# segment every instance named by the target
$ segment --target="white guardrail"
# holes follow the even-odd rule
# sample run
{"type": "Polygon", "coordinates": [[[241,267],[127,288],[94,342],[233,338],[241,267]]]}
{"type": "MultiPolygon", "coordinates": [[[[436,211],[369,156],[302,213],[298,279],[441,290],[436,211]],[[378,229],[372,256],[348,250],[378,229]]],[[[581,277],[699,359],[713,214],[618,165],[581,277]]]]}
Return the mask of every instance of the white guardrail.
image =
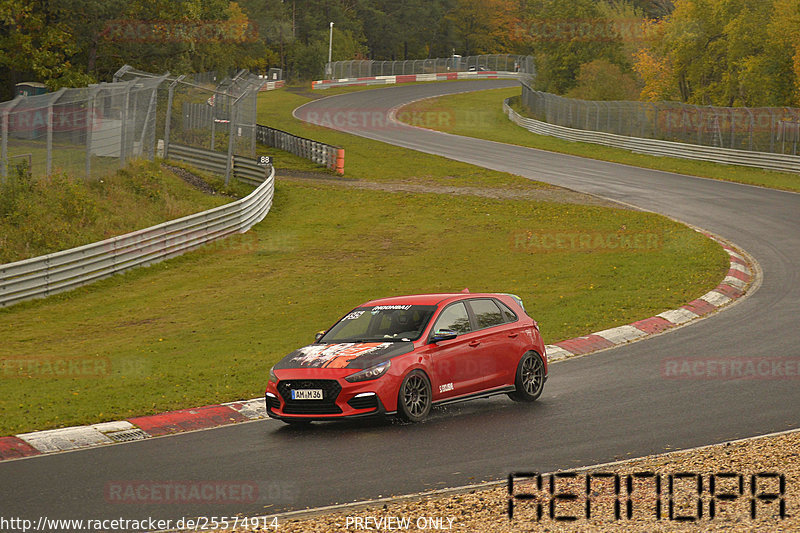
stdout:
{"type": "Polygon", "coordinates": [[[429,81],[490,79],[518,79],[522,77],[529,77],[529,74],[521,72],[489,71],[462,71],[455,72],[376,76],[312,81],[312,89],[317,90],[343,86],[355,86],[382,85],[406,83],[429,81]]]}
{"type": "Polygon", "coordinates": [[[737,165],[787,172],[800,172],[800,156],[761,152],[756,152],[683,143],[671,141],[632,137],[603,132],[575,129],[553,124],[522,116],[509,106],[507,98],[503,104],[503,110],[512,122],[536,134],[551,136],[570,141],[598,144],[650,155],[698,160],[724,164],[737,165]]]}
{"type": "MultiPolygon", "coordinates": [[[[244,198],[213,209],[105,240],[75,248],[0,266],[0,306],[7,306],[26,300],[44,297],[81,286],[132,268],[153,264],[182,254],[209,242],[237,233],[244,233],[264,218],[270,209],[273,200],[275,171],[273,167],[257,167],[255,162],[239,160],[246,173],[245,181],[260,183],[254,191],[244,198]]],[[[220,154],[224,162],[227,155],[220,154]]]]}

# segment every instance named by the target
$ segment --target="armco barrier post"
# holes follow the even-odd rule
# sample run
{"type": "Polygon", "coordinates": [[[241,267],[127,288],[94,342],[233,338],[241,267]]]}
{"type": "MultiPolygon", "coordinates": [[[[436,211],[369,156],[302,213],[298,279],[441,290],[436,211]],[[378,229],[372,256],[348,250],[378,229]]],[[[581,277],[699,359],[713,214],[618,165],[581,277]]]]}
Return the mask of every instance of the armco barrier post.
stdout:
{"type": "Polygon", "coordinates": [[[340,175],[344,175],[344,162],[345,152],[343,148],[338,148],[336,154],[336,173],[340,175]]]}

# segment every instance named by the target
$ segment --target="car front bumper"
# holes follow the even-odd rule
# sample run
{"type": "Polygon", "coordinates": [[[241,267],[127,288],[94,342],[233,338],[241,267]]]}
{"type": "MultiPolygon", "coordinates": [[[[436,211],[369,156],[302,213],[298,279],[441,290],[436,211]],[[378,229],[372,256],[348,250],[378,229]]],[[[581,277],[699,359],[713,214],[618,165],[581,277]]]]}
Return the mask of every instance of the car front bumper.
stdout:
{"type": "Polygon", "coordinates": [[[350,383],[342,378],[307,378],[299,374],[293,374],[276,382],[269,381],[265,394],[265,399],[268,416],[282,420],[330,420],[388,415],[395,413],[386,409],[385,397],[396,395],[390,380],[380,379],[356,383],[350,383]],[[292,389],[317,389],[323,391],[323,400],[293,400],[291,396],[292,389]]]}

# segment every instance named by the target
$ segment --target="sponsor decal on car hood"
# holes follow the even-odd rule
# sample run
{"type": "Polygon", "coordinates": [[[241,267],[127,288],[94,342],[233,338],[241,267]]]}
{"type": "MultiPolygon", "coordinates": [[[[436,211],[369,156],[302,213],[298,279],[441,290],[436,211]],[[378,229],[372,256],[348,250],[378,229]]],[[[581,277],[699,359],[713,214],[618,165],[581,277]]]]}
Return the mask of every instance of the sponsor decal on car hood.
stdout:
{"type": "Polygon", "coordinates": [[[413,343],[409,341],[377,343],[376,342],[354,343],[320,344],[309,345],[294,351],[279,362],[274,368],[278,369],[315,368],[347,368],[364,369],[394,357],[413,351],[414,347],[413,343]]]}

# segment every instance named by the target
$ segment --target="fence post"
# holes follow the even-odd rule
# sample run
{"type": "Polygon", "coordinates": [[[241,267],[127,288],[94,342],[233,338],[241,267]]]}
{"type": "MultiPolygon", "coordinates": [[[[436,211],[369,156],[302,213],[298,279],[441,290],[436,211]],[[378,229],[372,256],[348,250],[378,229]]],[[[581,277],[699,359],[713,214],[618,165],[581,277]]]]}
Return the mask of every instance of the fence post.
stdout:
{"type": "Polygon", "coordinates": [[[655,103],[651,103],[651,106],[654,112],[653,117],[653,132],[654,138],[658,138],[659,134],[659,118],[660,114],[658,105],[655,103]]]}
{"type": "Polygon", "coordinates": [[[126,133],[127,127],[128,111],[131,87],[134,82],[129,82],[126,87],[123,108],[121,112],[121,124],[120,147],[120,166],[124,166],[126,158],[126,149],[127,137],[126,133]]]}
{"type": "Polygon", "coordinates": [[[250,137],[251,139],[250,154],[251,158],[256,156],[256,147],[257,125],[257,109],[258,103],[257,99],[261,89],[256,89],[252,92],[252,96],[247,97],[252,99],[250,107],[251,107],[250,120],[250,137]]]}
{"type": "Polygon", "coordinates": [[[173,104],[174,90],[175,86],[186,76],[181,75],[171,83],[168,89],[168,98],[165,121],[164,146],[163,158],[167,160],[169,153],[171,117],[173,104]]]}
{"type": "Polygon", "coordinates": [[[9,110],[5,109],[2,114],[2,140],[0,141],[2,145],[0,149],[1,152],[0,157],[2,160],[0,164],[0,177],[2,177],[2,182],[5,183],[8,172],[8,150],[7,150],[9,110]]]}
{"type": "MultiPolygon", "coordinates": [[[[158,88],[158,85],[157,85],[151,89],[151,97],[142,127],[142,133],[140,139],[140,149],[142,156],[145,152],[145,140],[149,127],[150,120],[153,119],[153,136],[154,138],[155,126],[156,102],[156,96],[158,88]]],[[[152,161],[154,158],[154,154],[155,150],[153,145],[151,144],[147,151],[149,157],[148,159],[152,161]]]]}
{"type": "Polygon", "coordinates": [[[211,120],[211,132],[210,149],[213,151],[215,148],[215,134],[217,114],[217,110],[216,93],[211,97],[212,99],[211,120]]]}
{"type": "Polygon", "coordinates": [[[771,109],[770,112],[770,146],[769,151],[774,153],[774,148],[775,134],[776,124],[775,117],[771,109]]]}
{"type": "Polygon", "coordinates": [[[98,89],[96,85],[89,85],[88,100],[86,110],[86,118],[85,122],[86,132],[86,147],[85,170],[86,178],[91,178],[91,162],[94,122],[94,117],[95,101],[98,89]]]}
{"type": "Polygon", "coordinates": [[[47,145],[46,150],[46,175],[49,176],[52,170],[52,151],[53,129],[53,115],[52,117],[53,99],[48,102],[46,119],[47,125],[47,134],[46,141],[47,145]]]}
{"type": "Polygon", "coordinates": [[[229,144],[226,164],[225,181],[225,186],[226,188],[229,184],[231,174],[235,143],[234,138],[235,131],[234,126],[237,119],[237,107],[235,101],[230,107],[229,126],[230,124],[229,133],[229,144]]]}

